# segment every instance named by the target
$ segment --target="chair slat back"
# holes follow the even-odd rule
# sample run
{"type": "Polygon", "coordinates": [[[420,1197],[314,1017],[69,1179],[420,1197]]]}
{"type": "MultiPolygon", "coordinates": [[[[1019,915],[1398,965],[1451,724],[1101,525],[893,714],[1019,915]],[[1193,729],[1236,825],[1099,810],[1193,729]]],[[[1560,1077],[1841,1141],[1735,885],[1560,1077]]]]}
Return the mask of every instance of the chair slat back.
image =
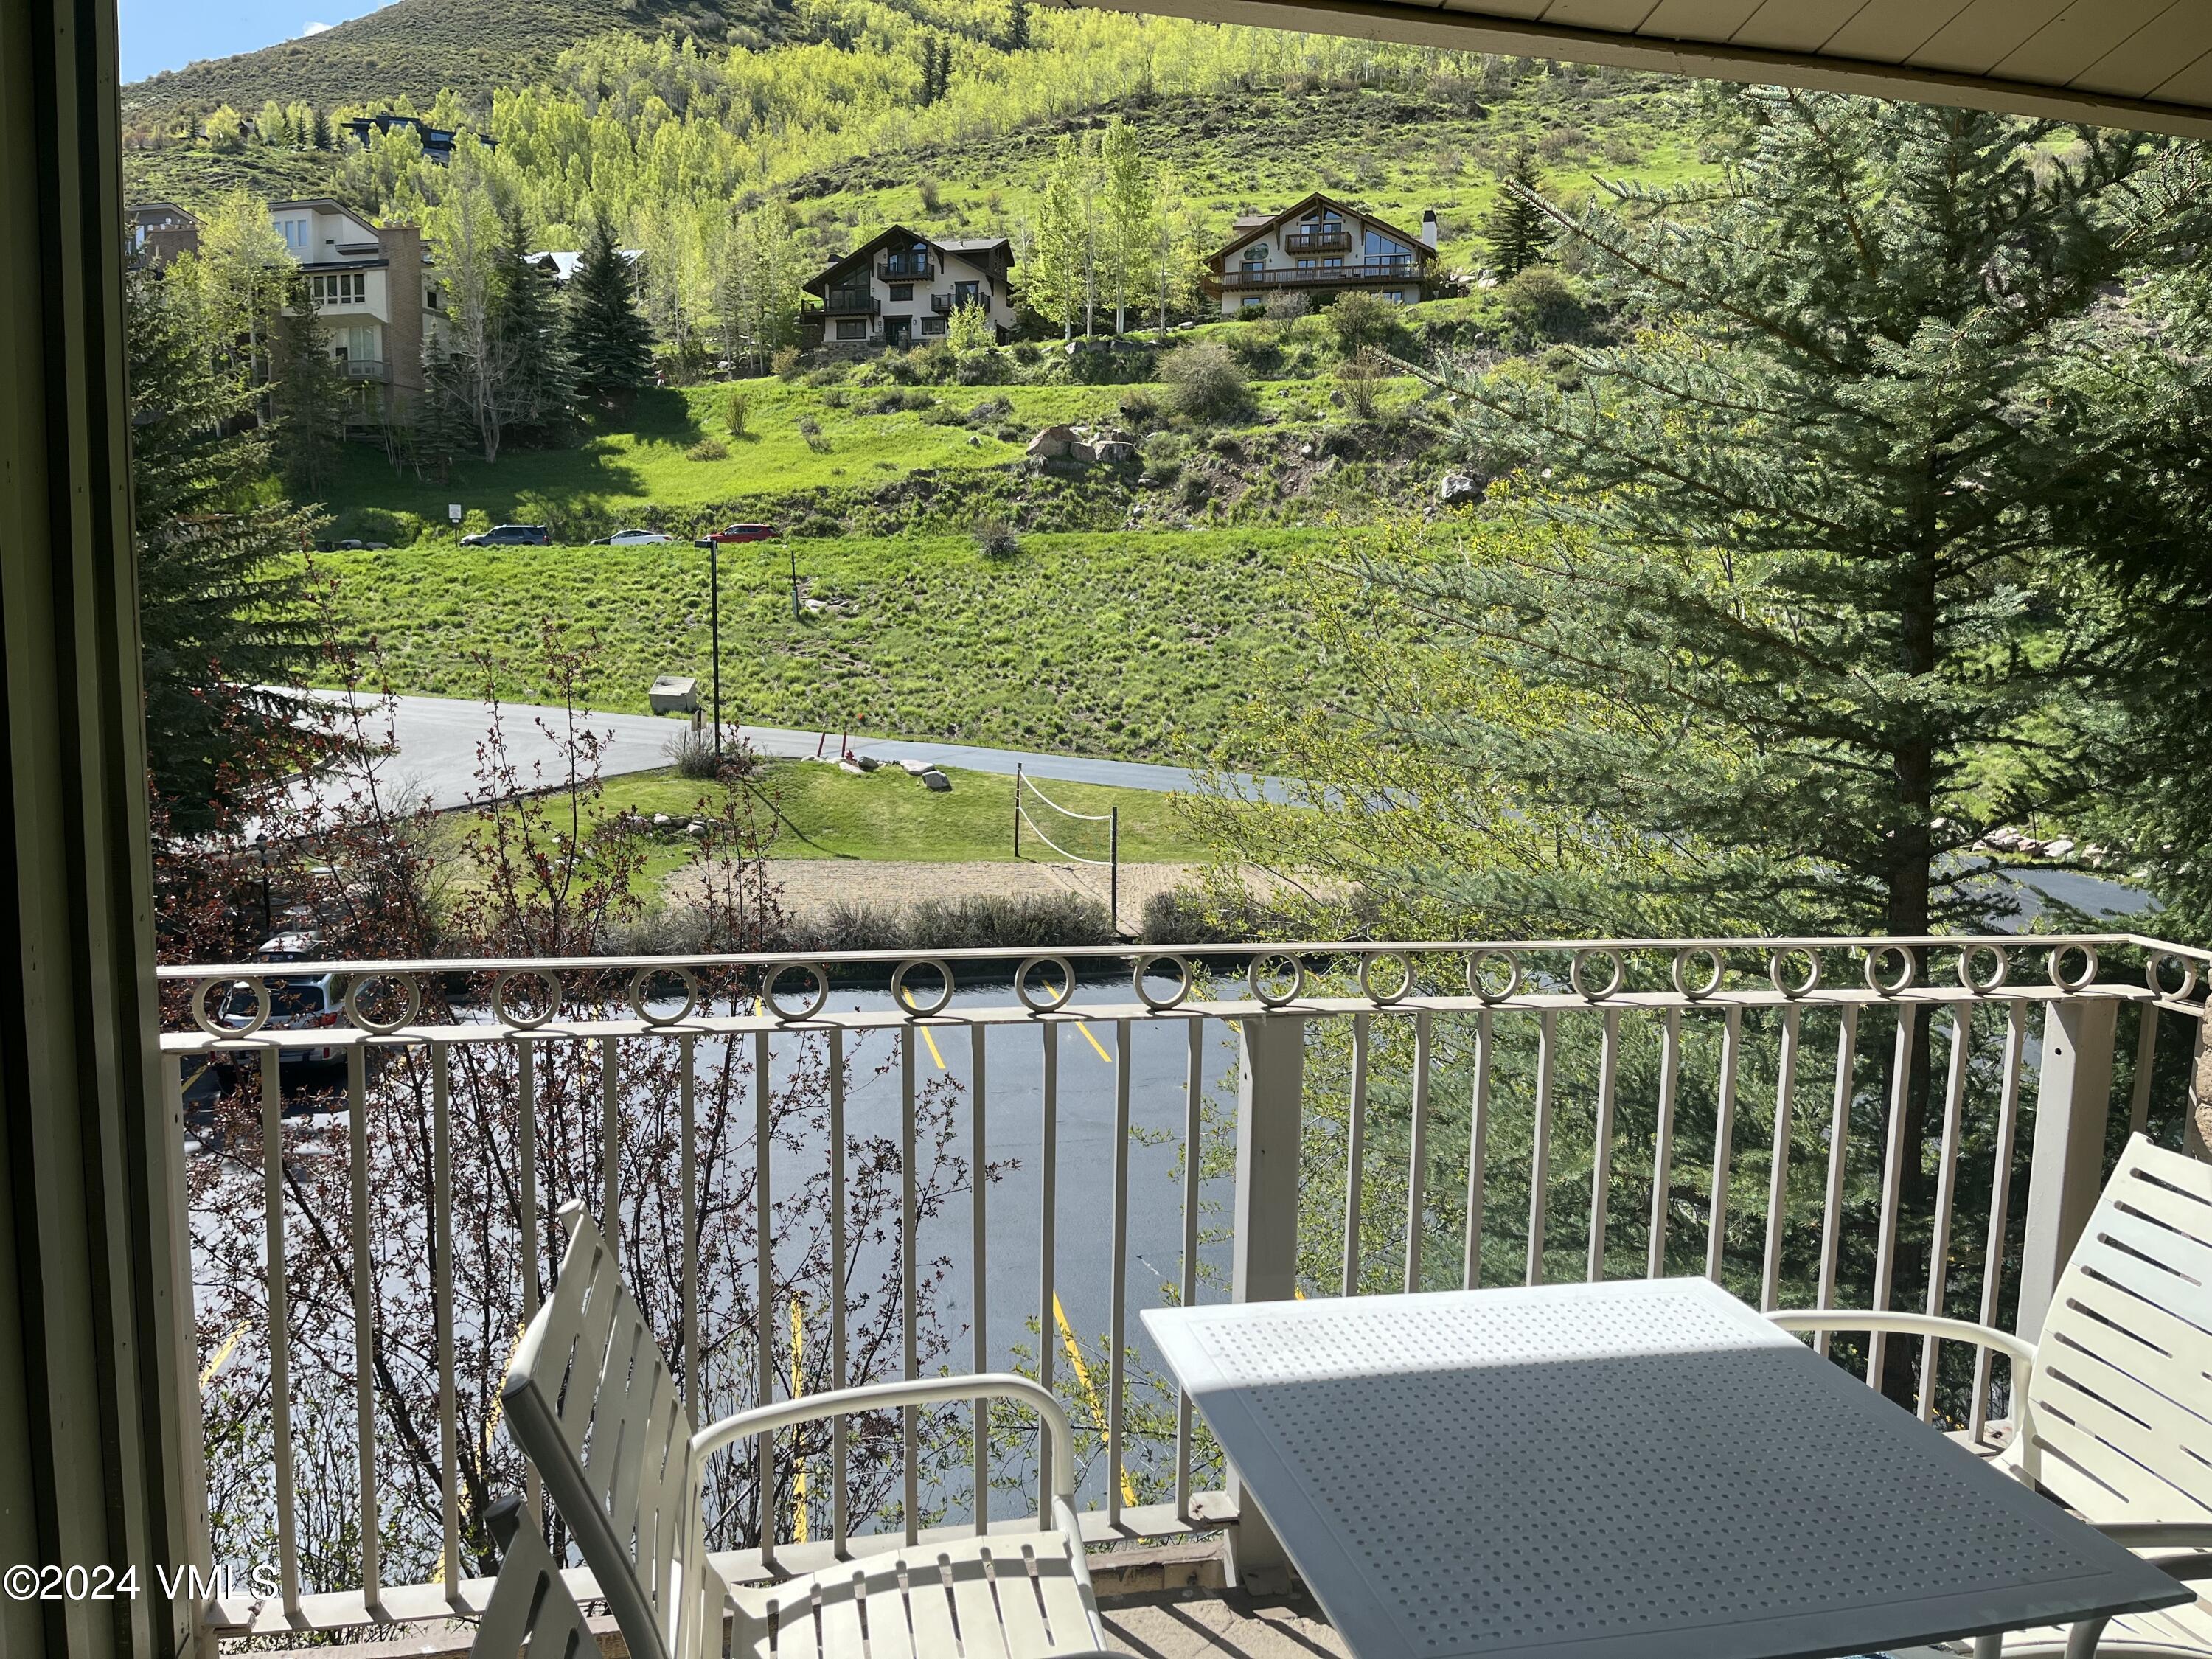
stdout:
{"type": "Polygon", "coordinates": [[[2056,1288],[2028,1392],[2037,1480],[2094,1520],[2203,1520],[2212,1516],[2212,1165],[2161,1148],[2132,1136],[2056,1288]]]}
{"type": "Polygon", "coordinates": [[[614,1253],[580,1204],[571,1202],[559,1212],[570,1234],[556,1287],[527,1328],[502,1392],[505,1422],[538,1469],[636,1659],[695,1659],[710,1642],[718,1647],[726,1588],[705,1561],[689,1445],[694,1427],[641,1309],[618,1277],[614,1253]]]}
{"type": "Polygon", "coordinates": [[[526,1523],[520,1499],[509,1496],[493,1505],[486,1520],[501,1553],[501,1568],[491,1596],[471,1644],[472,1659],[599,1659],[599,1646],[536,1527],[526,1523]]]}

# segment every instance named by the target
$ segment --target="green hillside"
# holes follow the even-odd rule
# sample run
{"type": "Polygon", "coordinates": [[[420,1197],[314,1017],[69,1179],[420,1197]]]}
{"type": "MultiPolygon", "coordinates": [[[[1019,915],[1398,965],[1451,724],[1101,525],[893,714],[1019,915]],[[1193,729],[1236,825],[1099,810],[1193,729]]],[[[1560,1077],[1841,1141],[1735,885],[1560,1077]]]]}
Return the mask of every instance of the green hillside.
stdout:
{"type": "MultiPolygon", "coordinates": [[[[1328,667],[1314,663],[1304,639],[1307,562],[1337,542],[1325,532],[1242,530],[1025,537],[1012,557],[987,558],[968,537],[915,536],[796,544],[803,593],[819,605],[793,618],[784,549],[775,544],[726,552],[720,571],[726,712],[748,723],[884,733],[1141,760],[1203,748],[1244,701],[1285,684],[1334,684],[1328,667]]],[[[396,690],[470,696],[483,689],[487,663],[503,698],[536,702],[550,695],[536,647],[548,621],[575,642],[593,641],[596,672],[583,690],[594,708],[644,713],[647,687],[661,672],[708,676],[710,617],[707,556],[689,546],[459,549],[428,542],[409,549],[319,555],[316,569],[335,580],[347,641],[362,647],[374,636],[396,690]]]]}
{"type": "Polygon", "coordinates": [[[668,33],[716,42],[775,31],[775,0],[394,0],[374,12],[303,39],[284,41],[252,52],[195,63],[125,87],[122,100],[126,122],[151,112],[229,105],[249,112],[267,99],[304,100],[326,108],[360,104],[382,105],[404,97],[425,108],[449,88],[471,110],[489,110],[493,91],[550,76],[562,51],[579,41],[611,30],[653,36],[668,33]]]}

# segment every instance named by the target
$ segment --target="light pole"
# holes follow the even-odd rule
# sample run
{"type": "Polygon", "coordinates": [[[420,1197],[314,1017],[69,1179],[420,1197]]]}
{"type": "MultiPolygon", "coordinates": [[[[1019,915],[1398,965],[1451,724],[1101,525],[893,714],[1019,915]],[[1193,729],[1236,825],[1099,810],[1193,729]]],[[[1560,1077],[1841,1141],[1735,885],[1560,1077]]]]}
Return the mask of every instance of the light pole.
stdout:
{"type": "Polygon", "coordinates": [[[796,623],[800,620],[800,603],[795,550],[792,544],[787,529],[782,537],[789,561],[793,618],[796,623]]]}
{"type": "Polygon", "coordinates": [[[710,556],[710,602],[712,646],[712,699],[714,729],[714,745],[718,770],[722,758],[722,712],[720,647],[718,558],[720,538],[710,538],[708,544],[710,556]]]}
{"type": "Polygon", "coordinates": [[[270,853],[269,836],[264,832],[256,836],[254,844],[259,866],[260,892],[264,939],[271,936],[272,919],[270,873],[270,853]]]}

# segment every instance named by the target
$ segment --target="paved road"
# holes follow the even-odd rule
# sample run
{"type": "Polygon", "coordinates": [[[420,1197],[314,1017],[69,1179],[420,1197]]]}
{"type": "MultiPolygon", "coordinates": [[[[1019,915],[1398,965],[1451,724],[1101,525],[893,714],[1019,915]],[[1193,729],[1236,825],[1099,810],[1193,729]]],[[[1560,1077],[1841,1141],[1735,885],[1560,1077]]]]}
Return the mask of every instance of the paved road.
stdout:
{"type": "MultiPolygon", "coordinates": [[[[481,792],[477,750],[489,727],[489,706],[472,700],[406,696],[397,698],[391,721],[394,750],[371,763],[381,788],[409,792],[442,809],[464,804],[481,792]]],[[[1189,791],[1197,788],[1197,774],[1177,767],[854,734],[853,751],[886,761],[928,760],[952,768],[1011,775],[1018,766],[1037,778],[1163,791],[1189,791]]],[[[681,719],[592,712],[576,716],[577,727],[602,734],[601,772],[611,776],[669,765],[665,745],[684,728],[681,719]]],[[[503,703],[500,713],[508,750],[524,784],[554,784],[562,774],[561,749],[552,733],[568,729],[568,710],[550,707],[503,703]]],[[[758,753],[779,758],[837,753],[839,734],[746,726],[738,730],[758,753]]],[[[1237,775],[1239,787],[1259,787],[1270,799],[1287,799],[1280,783],[1237,775]]],[[[382,736],[383,717],[373,708],[365,717],[372,742],[382,736]]],[[[313,693],[328,701],[340,701],[343,693],[313,693]]]]}

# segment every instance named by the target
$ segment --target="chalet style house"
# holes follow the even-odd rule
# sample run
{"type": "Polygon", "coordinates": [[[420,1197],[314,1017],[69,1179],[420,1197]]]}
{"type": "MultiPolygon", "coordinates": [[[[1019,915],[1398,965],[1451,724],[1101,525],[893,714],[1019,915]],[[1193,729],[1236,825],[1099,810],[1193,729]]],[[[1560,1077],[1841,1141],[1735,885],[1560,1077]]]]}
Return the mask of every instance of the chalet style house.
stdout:
{"type": "Polygon", "coordinates": [[[981,305],[1000,340],[1012,328],[1018,316],[1008,283],[1013,258],[1007,238],[931,238],[896,225],[828,267],[803,287],[821,301],[821,310],[809,319],[820,325],[823,344],[851,346],[904,345],[945,335],[951,313],[963,305],[981,305]]]}
{"type": "Polygon", "coordinates": [[[1308,293],[1317,301],[1344,291],[1361,289],[1400,304],[1419,301],[1432,278],[1437,259],[1437,224],[1433,210],[1425,212],[1418,237],[1346,204],[1316,193],[1277,214],[1239,216],[1231,241],[1210,258],[1204,285],[1207,295],[1218,300],[1222,316],[1231,316],[1263,306],[1271,293],[1285,289],[1308,293]]]}

